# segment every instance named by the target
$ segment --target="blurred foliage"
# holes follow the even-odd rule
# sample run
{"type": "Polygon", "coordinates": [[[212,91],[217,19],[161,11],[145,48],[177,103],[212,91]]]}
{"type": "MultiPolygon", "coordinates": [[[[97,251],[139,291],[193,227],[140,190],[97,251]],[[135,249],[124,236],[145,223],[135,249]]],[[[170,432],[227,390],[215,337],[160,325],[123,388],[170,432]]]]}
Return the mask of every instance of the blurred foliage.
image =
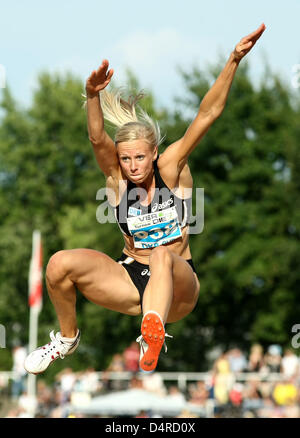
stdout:
{"type": "MultiPolygon", "coordinates": [[[[190,157],[189,163],[196,187],[203,187],[205,191],[205,225],[202,234],[192,235],[190,241],[194,263],[200,278],[201,290],[198,305],[189,316],[166,329],[175,338],[168,341],[168,355],[162,353],[158,370],[204,371],[208,368],[207,355],[215,346],[226,349],[236,346],[249,350],[251,343],[258,342],[265,346],[277,342],[284,347],[291,346],[291,326],[299,322],[300,306],[300,208],[299,94],[293,94],[282,80],[268,70],[264,79],[255,88],[249,73],[248,64],[240,64],[225,110],[190,157]]],[[[83,82],[68,73],[64,76],[42,73],[30,109],[20,109],[8,88],[4,89],[1,105],[3,115],[0,126],[0,323],[6,326],[8,349],[0,351],[0,370],[11,369],[11,358],[7,352],[17,343],[27,344],[29,320],[28,297],[28,274],[33,229],[42,231],[45,269],[51,255],[60,249],[87,247],[102,251],[115,259],[121,254],[123,243],[118,226],[112,223],[98,224],[95,214],[100,201],[96,199],[97,191],[105,185],[105,180],[98,167],[88,140],[85,111],[82,107],[83,82]]],[[[139,334],[140,319],[112,312],[91,304],[78,292],[78,324],[82,331],[82,341],[77,353],[58,362],[44,374],[49,380],[61,369],[68,366],[78,370],[92,366],[99,370],[105,369],[115,353],[122,352],[139,334]]],[[[161,150],[183,135],[191,121],[190,113],[196,114],[202,99],[221,68],[219,64],[204,72],[195,67],[189,72],[180,71],[186,88],[185,98],[174,98],[174,108],[159,110],[151,91],[142,105],[160,124],[162,132],[166,137],[161,150]]],[[[50,331],[59,326],[44,284],[44,304],[39,319],[39,344],[48,342],[50,331]]],[[[139,82],[132,72],[128,71],[128,90],[141,90],[139,82]]],[[[113,135],[112,128],[106,128],[113,135]]]]}

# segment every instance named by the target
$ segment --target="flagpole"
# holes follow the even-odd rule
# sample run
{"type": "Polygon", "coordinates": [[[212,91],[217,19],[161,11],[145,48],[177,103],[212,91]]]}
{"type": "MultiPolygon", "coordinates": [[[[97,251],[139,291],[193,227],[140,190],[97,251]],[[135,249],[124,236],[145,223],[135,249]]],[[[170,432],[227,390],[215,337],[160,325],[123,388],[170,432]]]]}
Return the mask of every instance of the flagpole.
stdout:
{"type": "MultiPolygon", "coordinates": [[[[30,308],[29,323],[29,344],[28,348],[30,353],[37,348],[38,332],[38,316],[42,306],[42,254],[41,235],[40,231],[35,230],[33,233],[32,244],[32,254],[29,273],[29,304],[30,308]]],[[[27,382],[27,393],[29,402],[28,407],[28,412],[34,417],[37,405],[36,390],[36,375],[28,373],[27,382]]]]}
{"type": "MultiPolygon", "coordinates": [[[[34,351],[37,347],[38,323],[38,310],[34,307],[30,307],[29,330],[29,352],[34,351]]],[[[28,373],[27,382],[27,394],[29,398],[30,402],[28,409],[34,418],[36,407],[36,375],[28,373]]]]}

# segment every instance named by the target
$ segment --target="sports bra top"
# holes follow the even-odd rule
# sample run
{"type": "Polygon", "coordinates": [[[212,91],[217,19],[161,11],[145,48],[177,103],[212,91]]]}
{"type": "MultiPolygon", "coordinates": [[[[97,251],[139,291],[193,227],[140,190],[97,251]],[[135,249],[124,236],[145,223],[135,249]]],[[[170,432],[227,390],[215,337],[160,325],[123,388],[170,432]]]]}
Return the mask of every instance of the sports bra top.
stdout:
{"type": "Polygon", "coordinates": [[[123,234],[133,237],[135,248],[150,248],[165,244],[181,237],[182,236],[181,229],[187,225],[191,209],[191,196],[184,199],[177,197],[167,186],[160,175],[157,163],[159,156],[154,162],[155,192],[153,198],[150,204],[146,206],[141,205],[138,194],[138,188],[132,181],[128,180],[127,187],[118,205],[113,207],[115,216],[119,226],[123,234]]]}

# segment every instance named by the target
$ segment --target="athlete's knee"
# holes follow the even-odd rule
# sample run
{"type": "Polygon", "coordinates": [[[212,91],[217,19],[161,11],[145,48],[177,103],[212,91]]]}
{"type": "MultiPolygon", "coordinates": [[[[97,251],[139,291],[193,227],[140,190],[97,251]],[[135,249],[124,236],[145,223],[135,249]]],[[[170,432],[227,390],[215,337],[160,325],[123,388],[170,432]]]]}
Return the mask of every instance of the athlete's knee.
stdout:
{"type": "Polygon", "coordinates": [[[149,260],[150,264],[153,263],[160,265],[161,264],[165,266],[167,265],[172,266],[173,262],[173,259],[171,251],[166,247],[164,246],[159,246],[155,248],[151,251],[151,252],[149,260]]]}
{"type": "Polygon", "coordinates": [[[46,278],[48,282],[52,285],[54,285],[58,283],[64,279],[70,270],[70,266],[71,258],[68,250],[62,250],[57,252],[51,256],[47,265],[46,272],[46,278]]]}

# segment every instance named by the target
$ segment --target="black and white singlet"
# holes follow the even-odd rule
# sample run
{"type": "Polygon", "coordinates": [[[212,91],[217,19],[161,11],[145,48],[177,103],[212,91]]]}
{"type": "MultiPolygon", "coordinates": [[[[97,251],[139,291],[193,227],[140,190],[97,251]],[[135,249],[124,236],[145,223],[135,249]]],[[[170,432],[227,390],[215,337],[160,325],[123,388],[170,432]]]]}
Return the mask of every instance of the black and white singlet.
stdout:
{"type": "Polygon", "coordinates": [[[162,179],[157,165],[158,157],[154,162],[155,190],[154,196],[149,206],[144,206],[140,204],[137,187],[132,181],[128,180],[127,188],[118,206],[113,207],[115,216],[121,230],[125,234],[133,237],[135,248],[151,248],[159,246],[180,238],[182,235],[181,229],[188,224],[191,208],[191,189],[187,189],[189,195],[183,199],[176,196],[167,186],[162,179]]]}

